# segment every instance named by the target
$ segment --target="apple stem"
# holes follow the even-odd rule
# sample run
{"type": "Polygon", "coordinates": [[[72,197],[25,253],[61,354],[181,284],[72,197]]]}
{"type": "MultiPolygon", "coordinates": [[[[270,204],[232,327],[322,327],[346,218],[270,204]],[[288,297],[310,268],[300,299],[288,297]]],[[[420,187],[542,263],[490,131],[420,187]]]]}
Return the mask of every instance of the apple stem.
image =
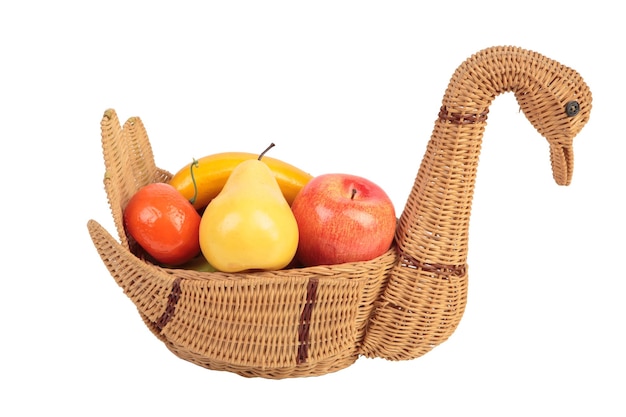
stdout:
{"type": "Polygon", "coordinates": [[[199,163],[194,157],[193,161],[190,166],[190,173],[194,188],[194,193],[193,197],[189,200],[191,204],[194,204],[196,200],[198,194],[198,190],[194,174],[194,167],[198,167],[199,163]]]}
{"type": "Polygon", "coordinates": [[[259,162],[265,154],[267,152],[273,147],[276,145],[272,142],[258,157],[259,162]]]}
{"type": "Polygon", "coordinates": [[[351,197],[351,199],[352,201],[357,193],[357,191],[354,187],[352,190],[351,197]]]}

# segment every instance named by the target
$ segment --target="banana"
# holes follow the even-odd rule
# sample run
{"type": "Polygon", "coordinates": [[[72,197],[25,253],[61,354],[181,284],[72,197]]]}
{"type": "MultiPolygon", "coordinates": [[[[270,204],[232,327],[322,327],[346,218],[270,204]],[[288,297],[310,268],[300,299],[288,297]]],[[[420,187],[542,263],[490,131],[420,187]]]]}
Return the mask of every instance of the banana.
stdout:
{"type": "MultiPolygon", "coordinates": [[[[260,155],[246,152],[224,152],[205,156],[188,164],[173,175],[169,182],[176,189],[186,198],[191,201],[194,207],[198,210],[205,208],[212,199],[220,192],[233,169],[242,162],[249,159],[257,159],[260,155]]],[[[298,168],[279,159],[263,156],[262,159],[272,171],[285,198],[290,205],[301,188],[312,179],[312,175],[298,168]]]]}

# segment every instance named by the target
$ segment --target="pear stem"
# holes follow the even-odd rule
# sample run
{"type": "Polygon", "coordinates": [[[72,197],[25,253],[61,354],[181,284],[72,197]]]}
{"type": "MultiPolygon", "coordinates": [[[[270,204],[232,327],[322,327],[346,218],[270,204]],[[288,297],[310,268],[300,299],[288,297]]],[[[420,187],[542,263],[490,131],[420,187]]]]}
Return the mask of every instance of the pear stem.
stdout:
{"type": "Polygon", "coordinates": [[[265,154],[266,153],[273,147],[276,145],[272,142],[258,157],[259,162],[265,154]]]}

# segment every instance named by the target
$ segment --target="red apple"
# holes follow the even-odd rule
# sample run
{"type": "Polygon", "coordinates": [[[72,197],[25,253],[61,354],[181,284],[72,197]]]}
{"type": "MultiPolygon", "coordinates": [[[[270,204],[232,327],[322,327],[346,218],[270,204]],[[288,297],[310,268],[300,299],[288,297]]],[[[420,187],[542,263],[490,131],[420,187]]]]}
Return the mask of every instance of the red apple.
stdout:
{"type": "Polygon", "coordinates": [[[396,226],[396,217],[393,204],[389,197],[381,187],[369,180],[359,176],[337,173],[318,175],[305,185],[297,195],[292,204],[292,210],[299,227],[299,243],[296,255],[297,260],[304,266],[324,265],[371,260],[387,251],[390,247],[394,237],[396,226]]]}

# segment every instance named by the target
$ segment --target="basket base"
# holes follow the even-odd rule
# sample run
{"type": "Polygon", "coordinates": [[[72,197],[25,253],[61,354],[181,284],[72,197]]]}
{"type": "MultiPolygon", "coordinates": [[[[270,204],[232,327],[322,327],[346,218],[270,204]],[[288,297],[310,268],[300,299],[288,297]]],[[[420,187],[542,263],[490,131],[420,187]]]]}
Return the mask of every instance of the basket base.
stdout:
{"type": "Polygon", "coordinates": [[[184,348],[180,348],[168,341],[163,342],[169,350],[175,355],[181,359],[210,370],[231,372],[247,378],[285,379],[290,378],[320,376],[338,371],[344,369],[353,364],[359,357],[355,350],[348,352],[342,352],[334,356],[323,359],[314,363],[302,363],[295,366],[279,368],[264,368],[245,366],[238,366],[234,364],[221,362],[197,355],[184,348]]]}

